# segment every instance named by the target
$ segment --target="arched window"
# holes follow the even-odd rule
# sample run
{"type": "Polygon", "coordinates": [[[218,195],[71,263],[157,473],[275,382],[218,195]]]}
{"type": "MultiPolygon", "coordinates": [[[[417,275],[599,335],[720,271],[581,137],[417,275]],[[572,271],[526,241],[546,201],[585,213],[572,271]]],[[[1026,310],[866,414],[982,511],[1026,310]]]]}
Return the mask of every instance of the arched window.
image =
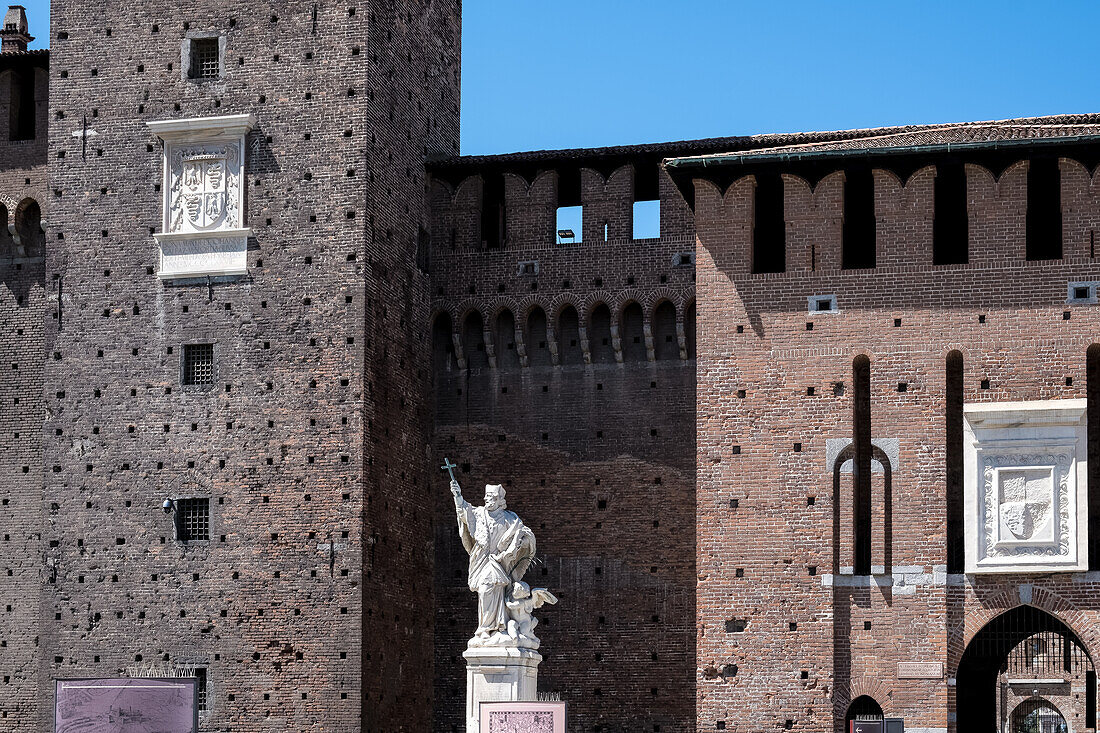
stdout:
{"type": "Polygon", "coordinates": [[[452,334],[452,322],[450,316],[446,313],[441,313],[436,316],[432,326],[432,364],[434,373],[448,372],[457,368],[457,360],[454,353],[452,334]]]}
{"type": "Polygon", "coordinates": [[[670,301],[662,301],[655,310],[653,317],[653,331],[655,358],[659,360],[670,360],[679,358],[679,343],[676,332],[676,317],[675,308],[670,301]]]}
{"type": "Polygon", "coordinates": [[[590,319],[589,338],[593,364],[607,364],[616,362],[611,334],[611,317],[610,310],[607,305],[601,303],[591,312],[590,319]]]}
{"type": "Polygon", "coordinates": [[[499,369],[512,369],[520,367],[520,359],[515,340],[515,320],[511,311],[503,308],[496,317],[494,333],[494,350],[499,369]]]}
{"type": "Polygon", "coordinates": [[[874,207],[874,182],[872,170],[868,167],[857,167],[845,171],[843,208],[842,267],[846,269],[873,268],[876,264],[876,221],[874,207]]]}
{"type": "Polygon", "coordinates": [[[9,213],[7,207],[0,203],[0,257],[11,257],[14,253],[13,251],[14,243],[8,228],[9,224],[9,213]]]}
{"type": "Polygon", "coordinates": [[[854,466],[853,480],[854,492],[854,573],[858,575],[870,575],[872,550],[871,536],[872,494],[871,490],[872,478],[871,473],[872,451],[871,425],[870,372],[870,359],[864,355],[858,355],[853,362],[853,432],[854,466]]]}
{"type": "Polygon", "coordinates": [[[1090,570],[1100,570],[1100,343],[1089,346],[1086,353],[1087,405],[1086,426],[1087,424],[1088,498],[1089,535],[1090,541],[1089,566],[1090,570]]]}
{"type": "Polygon", "coordinates": [[[563,365],[578,365],[583,364],[583,350],[580,342],[579,323],[579,316],[574,306],[567,306],[561,310],[558,321],[559,325],[558,329],[560,338],[559,351],[563,365]]]}
{"type": "Polygon", "coordinates": [[[622,322],[623,355],[624,361],[647,361],[647,354],[643,326],[644,317],[642,307],[636,302],[630,302],[623,311],[622,322]]]}
{"type": "Polygon", "coordinates": [[[535,307],[529,314],[527,320],[526,343],[526,349],[531,367],[539,367],[550,366],[552,362],[548,339],[548,325],[545,313],[540,307],[535,307]]]}
{"type": "Polygon", "coordinates": [[[44,234],[41,229],[41,211],[38,203],[33,199],[27,198],[20,203],[15,215],[15,230],[19,239],[18,246],[21,256],[30,257],[41,256],[44,252],[44,234]]]}
{"type": "Polygon", "coordinates": [[[964,572],[965,567],[964,526],[963,516],[964,510],[963,408],[964,404],[963,388],[964,384],[963,355],[957,350],[949,353],[946,360],[946,427],[945,434],[946,482],[947,572],[955,574],[964,572]]]}
{"type": "Polygon", "coordinates": [[[479,311],[470,311],[463,323],[463,348],[466,360],[467,369],[483,369],[489,366],[488,356],[484,339],[483,320],[479,311]]]}
{"type": "Polygon", "coordinates": [[[697,354],[696,313],[696,305],[694,301],[686,308],[684,320],[685,338],[687,348],[687,355],[689,359],[695,359],[697,354]]]}

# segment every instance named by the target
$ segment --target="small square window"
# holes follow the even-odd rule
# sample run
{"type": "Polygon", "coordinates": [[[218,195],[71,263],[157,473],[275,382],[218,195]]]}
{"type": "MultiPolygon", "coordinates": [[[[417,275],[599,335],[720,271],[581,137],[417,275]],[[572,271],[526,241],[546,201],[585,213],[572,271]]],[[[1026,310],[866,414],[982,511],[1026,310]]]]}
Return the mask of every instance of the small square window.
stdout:
{"type": "Polygon", "coordinates": [[[175,507],[177,539],[182,542],[195,541],[209,541],[209,498],[188,498],[174,500],[175,507]]]}
{"type": "Polygon", "coordinates": [[[193,79],[217,79],[220,75],[220,59],[219,38],[198,38],[190,40],[190,58],[189,77],[193,79]]]}
{"type": "Polygon", "coordinates": [[[188,344],[183,347],[182,384],[187,385],[205,385],[214,383],[214,351],[213,344],[188,344]]]}
{"type": "Polygon", "coordinates": [[[1092,282],[1069,282],[1067,289],[1067,303],[1082,304],[1093,304],[1097,302],[1097,293],[1100,283],[1092,282]]]}

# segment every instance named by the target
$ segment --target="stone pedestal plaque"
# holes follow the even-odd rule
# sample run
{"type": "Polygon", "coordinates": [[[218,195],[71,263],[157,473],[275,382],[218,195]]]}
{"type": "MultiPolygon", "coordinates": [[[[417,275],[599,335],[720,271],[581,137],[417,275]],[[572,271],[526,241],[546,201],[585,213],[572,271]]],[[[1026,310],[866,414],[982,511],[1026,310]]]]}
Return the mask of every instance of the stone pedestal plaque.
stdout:
{"type": "Polygon", "coordinates": [[[534,649],[505,646],[496,648],[490,647],[470,647],[463,653],[467,663],[466,728],[467,733],[481,733],[480,710],[482,702],[516,702],[537,700],[537,667],[543,657],[534,649]]]}
{"type": "Polygon", "coordinates": [[[1087,451],[1085,417],[1087,404],[1085,400],[1056,400],[1048,401],[974,404],[965,406],[964,444],[966,573],[1038,573],[1085,570],[1087,565],[1087,451]]]}

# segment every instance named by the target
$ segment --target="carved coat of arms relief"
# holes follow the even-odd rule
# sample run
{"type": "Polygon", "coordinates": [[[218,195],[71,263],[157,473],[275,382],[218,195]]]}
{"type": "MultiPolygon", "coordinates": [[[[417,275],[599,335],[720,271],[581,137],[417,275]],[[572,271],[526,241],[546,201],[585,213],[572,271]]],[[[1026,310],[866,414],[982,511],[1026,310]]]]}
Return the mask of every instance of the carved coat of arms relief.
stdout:
{"type": "Polygon", "coordinates": [[[252,234],[245,221],[245,154],[247,137],[257,120],[248,114],[213,117],[165,120],[148,123],[151,130],[163,140],[163,230],[153,234],[160,248],[160,264],[158,275],[161,279],[243,275],[247,273],[248,241],[252,234]]]}
{"type": "Polygon", "coordinates": [[[1081,569],[1087,560],[1087,460],[1084,400],[1055,400],[1038,402],[988,403],[965,407],[966,566],[966,572],[1046,572],[1081,569]]]}
{"type": "Polygon", "coordinates": [[[170,199],[170,231],[204,231],[238,226],[239,175],[237,165],[239,150],[234,144],[216,148],[183,148],[175,151],[172,160],[170,199]]]}

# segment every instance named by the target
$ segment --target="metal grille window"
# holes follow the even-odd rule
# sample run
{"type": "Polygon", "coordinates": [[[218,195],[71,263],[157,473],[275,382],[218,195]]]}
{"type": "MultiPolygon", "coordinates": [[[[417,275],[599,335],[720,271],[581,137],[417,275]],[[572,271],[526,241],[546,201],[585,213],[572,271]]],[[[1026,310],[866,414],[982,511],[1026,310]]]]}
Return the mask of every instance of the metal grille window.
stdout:
{"type": "Polygon", "coordinates": [[[202,385],[214,383],[214,349],[213,344],[191,344],[183,346],[183,367],[182,384],[187,385],[202,385]]]}
{"type": "Polygon", "coordinates": [[[186,499],[175,499],[177,539],[184,542],[199,540],[209,540],[209,498],[184,498],[186,499]]]}
{"type": "Polygon", "coordinates": [[[197,681],[197,706],[200,713],[207,712],[207,670],[203,667],[196,667],[193,671],[197,681]]]}
{"type": "Polygon", "coordinates": [[[190,77],[194,79],[212,79],[220,77],[219,38],[201,38],[190,40],[190,77]]]}

